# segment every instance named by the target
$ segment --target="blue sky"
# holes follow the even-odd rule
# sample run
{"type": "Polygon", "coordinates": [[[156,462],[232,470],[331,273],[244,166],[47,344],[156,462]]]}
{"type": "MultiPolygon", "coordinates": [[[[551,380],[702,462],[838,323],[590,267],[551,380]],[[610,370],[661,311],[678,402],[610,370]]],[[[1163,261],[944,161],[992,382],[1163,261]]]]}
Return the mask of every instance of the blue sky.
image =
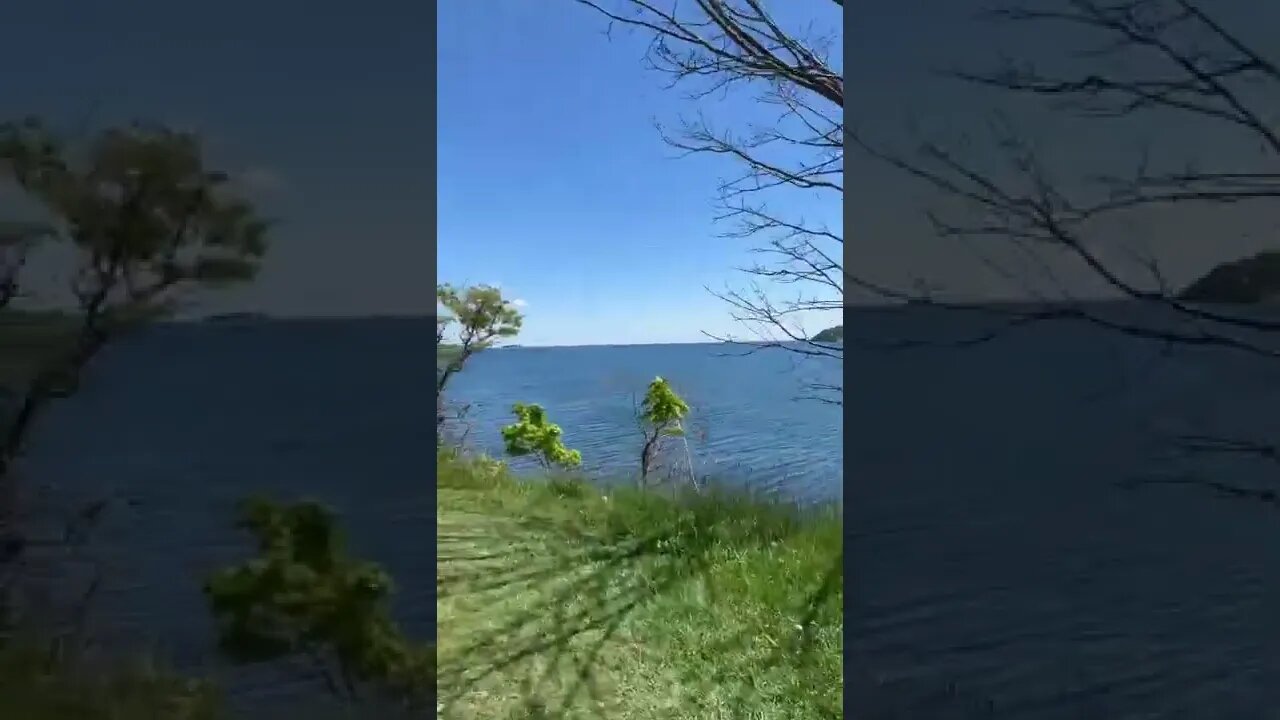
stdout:
{"type": "MultiPolygon", "coordinates": [[[[1217,121],[1197,121],[1182,113],[1151,113],[1119,121],[1085,120],[1053,107],[1044,98],[1030,99],[949,80],[942,70],[990,71],[1005,57],[1048,71],[1083,77],[1091,73],[1150,73],[1151,53],[1137,53],[1138,60],[1086,53],[1115,40],[1065,24],[1003,24],[977,18],[978,7],[1009,3],[976,3],[951,0],[885,0],[860,4],[846,34],[846,106],[851,108],[849,126],[871,140],[908,155],[923,140],[936,141],[997,178],[1010,176],[1008,155],[991,141],[990,124],[998,112],[1011,122],[1020,138],[1033,142],[1056,182],[1073,193],[1081,189],[1083,179],[1105,173],[1129,176],[1145,161],[1176,172],[1191,164],[1217,171],[1251,169],[1264,157],[1255,137],[1217,121]]],[[[1008,242],[967,242],[938,237],[924,215],[930,209],[954,219],[958,210],[915,182],[863,157],[851,155],[846,167],[846,214],[854,225],[844,256],[847,268],[872,281],[909,288],[916,277],[953,296],[980,299],[1026,297],[1025,286],[1041,276],[1040,266],[1053,267],[1055,280],[1039,289],[1060,297],[1059,282],[1075,297],[1114,297],[1115,293],[1092,271],[1065,255],[1042,250],[1033,264],[1008,242]],[[1018,273],[1014,280],[1001,277],[984,266],[983,254],[1018,273]]],[[[1183,207],[1126,216],[1089,233],[1095,247],[1117,271],[1150,285],[1149,269],[1133,261],[1128,251],[1155,256],[1165,279],[1176,287],[1192,281],[1218,263],[1277,245],[1280,221],[1270,203],[1183,207]]],[[[1201,4],[1231,31],[1275,60],[1275,28],[1280,22],[1280,3],[1245,0],[1217,0],[1201,4]]],[[[1062,7],[1068,3],[1020,1],[1016,5],[1035,8],[1062,7]]],[[[1269,88],[1260,108],[1274,115],[1275,95],[1269,88]]],[[[1169,77],[1174,72],[1162,65],[1153,77],[1169,77]]],[[[862,299],[851,294],[850,305],[862,299]]]]}
{"type": "MultiPolygon", "coordinates": [[[[431,210],[422,200],[433,187],[430,128],[434,109],[428,81],[436,66],[426,39],[434,28],[421,0],[385,0],[375,12],[353,12],[345,5],[229,0],[199,5],[152,0],[110,3],[49,0],[5,3],[0,60],[0,117],[39,113],[59,126],[79,129],[89,117],[93,128],[142,118],[200,131],[215,165],[251,176],[262,210],[279,221],[261,278],[252,286],[207,300],[209,309],[252,309],[287,315],[429,314],[431,307],[431,210]]],[[[14,197],[0,195],[0,208],[12,210],[14,197]]]]}
{"type": "MultiPolygon", "coordinates": [[[[717,181],[739,168],[718,158],[680,157],[662,142],[653,122],[669,123],[703,110],[718,118],[733,117],[732,129],[744,130],[744,122],[763,117],[749,95],[691,103],[681,91],[662,87],[667,78],[642,65],[645,36],[616,29],[607,39],[603,18],[575,2],[494,1],[441,3],[438,40],[438,278],[457,284],[495,283],[525,307],[525,328],[517,342],[530,345],[684,342],[705,340],[703,333],[745,335],[749,332],[732,321],[728,306],[705,288],[744,287],[749,278],[734,269],[753,262],[749,250],[760,241],[721,238],[715,225],[717,181]]],[[[841,203],[791,192],[770,197],[770,208],[841,229],[841,203]]],[[[835,316],[805,320],[811,333],[840,320],[835,316]]]]}
{"type": "MultiPolygon", "coordinates": [[[[429,5],[418,0],[385,0],[363,12],[321,4],[224,0],[194,15],[185,3],[139,0],[124,4],[49,0],[6,3],[0,58],[0,118],[37,113],[67,128],[149,118],[202,133],[214,164],[254,178],[256,200],[280,223],[259,282],[208,301],[209,310],[260,310],[289,316],[430,313],[435,262],[439,278],[456,283],[496,283],[527,304],[526,344],[697,341],[703,333],[738,333],[724,304],[703,288],[742,287],[748,278],[733,268],[752,262],[750,241],[719,238],[714,224],[716,183],[738,167],[717,157],[676,158],[652,125],[703,110],[733,129],[768,117],[747,96],[694,104],[641,64],[646,36],[618,31],[609,40],[600,17],[571,0],[493,0],[439,3],[436,58],[431,56],[429,5]],[[423,199],[437,192],[438,218],[423,199]]],[[[860,6],[846,40],[850,124],[879,138],[911,143],[905,131],[916,123],[946,139],[981,127],[998,98],[938,78],[937,68],[987,67],[999,52],[1015,57],[1059,56],[1081,46],[1056,32],[996,31],[972,21],[972,5],[951,0],[885,0],[860,6]]],[[[928,194],[863,159],[851,157],[847,213],[857,221],[844,255],[851,270],[890,284],[919,276],[967,295],[999,295],[969,249],[939,242],[923,221],[928,194]]],[[[1096,124],[1066,121],[1037,125],[1042,143],[1067,160],[1094,171],[1106,160],[1126,168],[1146,141],[1176,159],[1218,159],[1231,150],[1220,130],[1137,127],[1137,141],[1096,124]]],[[[1187,282],[1218,261],[1276,243],[1276,219],[1247,209],[1232,212],[1237,228],[1215,214],[1175,218],[1150,234],[1165,243],[1166,274],[1175,282],[1187,282]]],[[[1219,0],[1225,21],[1259,47],[1269,48],[1280,4],[1219,0]]],[[[829,200],[787,193],[769,199],[773,210],[842,228],[842,208],[829,200]]],[[[815,10],[839,19],[830,0],[776,0],[784,21],[810,21],[815,10]]],[[[0,213],[19,205],[0,188],[0,213]]],[[[814,331],[837,319],[805,322],[814,331]]]]}

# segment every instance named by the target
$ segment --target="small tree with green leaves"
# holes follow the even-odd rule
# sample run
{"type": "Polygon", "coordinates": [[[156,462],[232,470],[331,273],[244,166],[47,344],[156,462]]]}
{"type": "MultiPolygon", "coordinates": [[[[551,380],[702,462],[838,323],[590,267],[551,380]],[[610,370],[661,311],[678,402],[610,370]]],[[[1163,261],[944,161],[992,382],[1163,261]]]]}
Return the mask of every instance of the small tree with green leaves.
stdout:
{"type": "Polygon", "coordinates": [[[187,290],[252,280],[266,251],[267,223],[237,189],[233,175],[208,167],[199,137],[158,126],[141,124],[104,130],[83,147],[73,147],[36,118],[0,124],[0,171],[47,214],[49,239],[69,245],[76,255],[71,287],[76,300],[77,328],[68,352],[35,376],[0,439],[0,477],[18,452],[37,412],[73,380],[117,332],[170,311],[187,290]]]}
{"type": "Polygon", "coordinates": [[[471,356],[494,345],[497,341],[517,335],[522,325],[523,317],[514,304],[504,299],[497,287],[482,285],[460,289],[448,284],[438,284],[437,289],[437,376],[436,399],[438,433],[445,420],[444,392],[449,380],[462,369],[471,356]],[[456,331],[456,343],[446,343],[450,330],[456,331]]]}
{"type": "Polygon", "coordinates": [[[334,515],[318,504],[309,501],[285,506],[256,498],[243,503],[240,526],[250,531],[257,541],[258,555],[242,564],[218,571],[204,588],[218,625],[221,650],[234,661],[245,663],[302,659],[314,666],[334,694],[349,700],[358,699],[360,686],[375,686],[412,705],[427,702],[434,685],[434,648],[407,640],[390,616],[387,606],[393,583],[379,566],[348,557],[334,515]]]}
{"type": "Polygon", "coordinates": [[[514,457],[531,456],[545,469],[559,468],[570,469],[581,466],[581,452],[566,447],[563,443],[561,427],[549,421],[544,409],[541,405],[517,403],[512,408],[518,421],[501,429],[506,453],[514,457]]]}
{"type": "Polygon", "coordinates": [[[648,478],[656,463],[663,441],[668,438],[684,436],[683,419],[689,412],[689,407],[664,378],[656,377],[649,385],[640,408],[640,417],[644,439],[641,455],[641,485],[648,484],[648,478]]]}

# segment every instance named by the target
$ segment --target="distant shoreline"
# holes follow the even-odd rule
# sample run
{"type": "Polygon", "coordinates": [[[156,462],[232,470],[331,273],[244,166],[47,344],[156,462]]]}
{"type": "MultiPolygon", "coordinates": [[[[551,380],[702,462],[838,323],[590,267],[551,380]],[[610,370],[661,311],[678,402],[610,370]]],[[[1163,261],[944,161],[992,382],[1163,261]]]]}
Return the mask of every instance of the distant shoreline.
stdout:
{"type": "MultiPolygon", "coordinates": [[[[383,321],[424,321],[432,319],[432,315],[386,314],[354,315],[281,315],[253,312],[236,312],[194,316],[181,316],[158,318],[152,322],[159,324],[217,324],[239,322],[253,323],[258,322],[344,321],[376,320],[383,321]]],[[[76,313],[67,309],[44,308],[8,308],[0,312],[0,322],[50,322],[64,320],[71,320],[76,317],[76,313]]]]}

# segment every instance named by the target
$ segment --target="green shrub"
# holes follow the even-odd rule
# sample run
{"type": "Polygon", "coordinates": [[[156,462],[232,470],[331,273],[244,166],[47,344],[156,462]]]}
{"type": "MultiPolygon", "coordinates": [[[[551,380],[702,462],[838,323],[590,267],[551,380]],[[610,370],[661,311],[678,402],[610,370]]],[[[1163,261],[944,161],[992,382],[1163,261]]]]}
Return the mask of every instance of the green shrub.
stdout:
{"type": "MultiPolygon", "coordinates": [[[[672,437],[683,437],[684,433],[682,421],[689,411],[689,407],[663,377],[656,377],[649,385],[642,403],[640,417],[642,422],[645,439],[641,454],[641,485],[646,483],[656,461],[663,440],[672,437]]],[[[690,466],[690,477],[694,471],[690,466]]]]}
{"type": "Polygon", "coordinates": [[[0,718],[20,720],[213,720],[225,717],[220,696],[210,683],[182,678],[160,671],[148,663],[111,664],[98,667],[49,662],[49,653],[30,643],[14,642],[0,646],[0,718]]]}
{"type": "Polygon", "coordinates": [[[221,570],[207,584],[206,593],[219,627],[221,649],[233,660],[246,663],[288,659],[309,661],[322,673],[331,691],[350,700],[358,697],[358,687],[371,684],[411,703],[425,702],[434,686],[434,648],[408,641],[391,618],[387,605],[393,587],[390,579],[378,565],[348,558],[334,517],[323,507],[310,501],[284,506],[258,499],[245,502],[241,525],[255,535],[259,555],[239,565],[221,570]]]}
{"type": "Polygon", "coordinates": [[[570,469],[581,465],[581,452],[566,447],[561,440],[562,430],[558,425],[550,422],[544,409],[540,405],[517,403],[512,407],[517,421],[501,429],[506,452],[513,457],[532,456],[545,469],[557,468],[570,469]]]}

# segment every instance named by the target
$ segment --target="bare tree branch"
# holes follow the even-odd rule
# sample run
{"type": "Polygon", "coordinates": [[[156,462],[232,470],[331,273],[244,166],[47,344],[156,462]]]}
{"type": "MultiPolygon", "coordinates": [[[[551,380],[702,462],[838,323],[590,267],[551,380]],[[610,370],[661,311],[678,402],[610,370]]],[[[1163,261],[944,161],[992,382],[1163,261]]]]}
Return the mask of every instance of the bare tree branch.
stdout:
{"type": "MultiPolygon", "coordinates": [[[[994,71],[961,71],[948,74],[959,81],[1010,95],[1047,101],[1050,107],[1104,123],[1093,129],[1104,133],[1112,119],[1184,117],[1198,120],[1203,131],[1250,142],[1256,155],[1216,155],[1206,168],[1189,162],[1179,169],[1165,156],[1156,169],[1145,156],[1131,175],[1100,172],[1063,179],[1048,170],[1041,155],[1006,125],[994,132],[995,150],[976,162],[936,142],[923,142],[914,156],[890,151],[853,133],[856,149],[934,190],[949,209],[928,215],[938,237],[968,244],[991,243],[1030,255],[1069,262],[1118,297],[1159,312],[1160,319],[1113,317],[1071,297],[1040,297],[1023,306],[973,308],[902,290],[883,295],[903,302],[988,313],[997,320],[989,330],[944,343],[955,347],[980,344],[1043,321],[1071,319],[1166,345],[1221,348],[1280,361],[1280,319],[1273,313],[1195,298],[1172,286],[1155,252],[1129,252],[1111,243],[1108,228],[1128,219],[1150,219],[1174,209],[1211,208],[1220,210],[1280,202],[1280,74],[1276,64],[1191,0],[1054,0],[1006,5],[989,14],[999,21],[1030,25],[1067,25],[1100,43],[1075,57],[1088,66],[1076,74],[1040,70],[1026,60],[1008,61],[994,71]],[[991,156],[1007,161],[1007,166],[992,170],[991,156]]],[[[1246,456],[1277,463],[1276,449],[1268,443],[1195,434],[1177,439],[1185,453],[1246,456]]],[[[1275,493],[1195,478],[1143,480],[1142,484],[1189,484],[1274,503],[1275,493]]],[[[987,265],[1009,279],[1027,281],[1029,275],[989,261],[987,265]]],[[[923,338],[886,344],[891,349],[943,343],[923,338]]]]}
{"type": "MultiPolygon", "coordinates": [[[[1054,248],[1075,257],[1121,296],[1159,304],[1193,321],[1215,324],[1220,330],[1280,331],[1280,321],[1194,305],[1179,299],[1163,280],[1155,261],[1145,263],[1158,287],[1146,288],[1126,279],[1095,248],[1093,223],[1110,214],[1161,205],[1222,204],[1280,199],[1280,172],[1239,169],[1150,173],[1144,169],[1130,178],[1102,175],[1089,178],[1106,191],[1104,201],[1083,202],[1069,198],[1063,185],[1052,180],[1031,148],[1010,134],[997,139],[1015,169],[1015,179],[1003,181],[968,164],[935,143],[924,143],[919,162],[888,154],[855,136],[855,143],[868,153],[978,210],[978,221],[944,221],[932,215],[935,231],[947,238],[998,238],[1054,248]]],[[[1273,167],[1280,161],[1280,146],[1262,108],[1245,103],[1232,88],[1234,83],[1272,81],[1272,103],[1280,98],[1280,77],[1272,65],[1192,4],[1183,0],[1134,0],[1106,3],[1089,0],[1061,0],[1062,9],[1003,7],[992,16],[1016,22],[1072,23],[1105,34],[1112,42],[1109,51],[1155,50],[1176,73],[1169,79],[1116,78],[1096,73],[1080,79],[1050,79],[1028,68],[1007,67],[994,73],[959,72],[954,77],[1017,94],[1048,95],[1062,98],[1072,105],[1106,102],[1111,95],[1126,95],[1130,100],[1111,108],[1123,116],[1157,107],[1195,114],[1201,111],[1173,98],[1173,94],[1209,97],[1219,104],[1214,117],[1248,129],[1264,142],[1262,162],[1273,167]],[[1175,28],[1186,31],[1189,24],[1220,46],[1216,51],[1202,49],[1204,44],[1187,41],[1184,48],[1167,37],[1175,28]],[[1165,89],[1158,99],[1150,95],[1153,87],[1165,89]],[[1135,93],[1151,104],[1130,102],[1135,93]]],[[[1187,342],[1205,342],[1206,330],[1186,336],[1187,342]]],[[[1228,345],[1252,345],[1237,338],[1223,338],[1228,345]]]]}
{"type": "Polygon", "coordinates": [[[1245,499],[1270,505],[1280,508],[1280,493],[1270,489],[1248,487],[1192,476],[1179,476],[1175,477],[1155,477],[1126,480],[1118,485],[1129,489],[1152,485],[1182,485],[1211,490],[1225,497],[1245,499]]]}
{"type": "MultiPolygon", "coordinates": [[[[652,36],[646,55],[650,67],[670,77],[669,87],[684,86],[694,101],[738,87],[753,88],[758,106],[780,110],[774,121],[737,133],[716,129],[702,116],[681,122],[672,130],[660,130],[663,140],[683,154],[729,158],[743,169],[718,187],[722,211],[716,220],[732,223],[724,238],[761,238],[757,256],[767,261],[741,269],[753,279],[750,289],[712,293],[728,302],[734,318],[752,329],[763,342],[750,343],[750,352],[777,347],[806,356],[842,360],[841,345],[814,341],[795,322],[808,313],[842,310],[844,303],[843,235],[838,231],[770,210],[765,198],[781,190],[818,192],[830,197],[832,208],[843,204],[844,120],[843,74],[831,60],[830,53],[842,51],[834,38],[793,32],[759,0],[695,0],[688,2],[645,0],[577,0],[606,18],[610,25],[636,29],[652,36]],[[795,287],[807,289],[786,300],[779,300],[769,289],[795,287]]],[[[839,402],[839,389],[829,386],[809,388],[828,400],[839,402]]]]}

